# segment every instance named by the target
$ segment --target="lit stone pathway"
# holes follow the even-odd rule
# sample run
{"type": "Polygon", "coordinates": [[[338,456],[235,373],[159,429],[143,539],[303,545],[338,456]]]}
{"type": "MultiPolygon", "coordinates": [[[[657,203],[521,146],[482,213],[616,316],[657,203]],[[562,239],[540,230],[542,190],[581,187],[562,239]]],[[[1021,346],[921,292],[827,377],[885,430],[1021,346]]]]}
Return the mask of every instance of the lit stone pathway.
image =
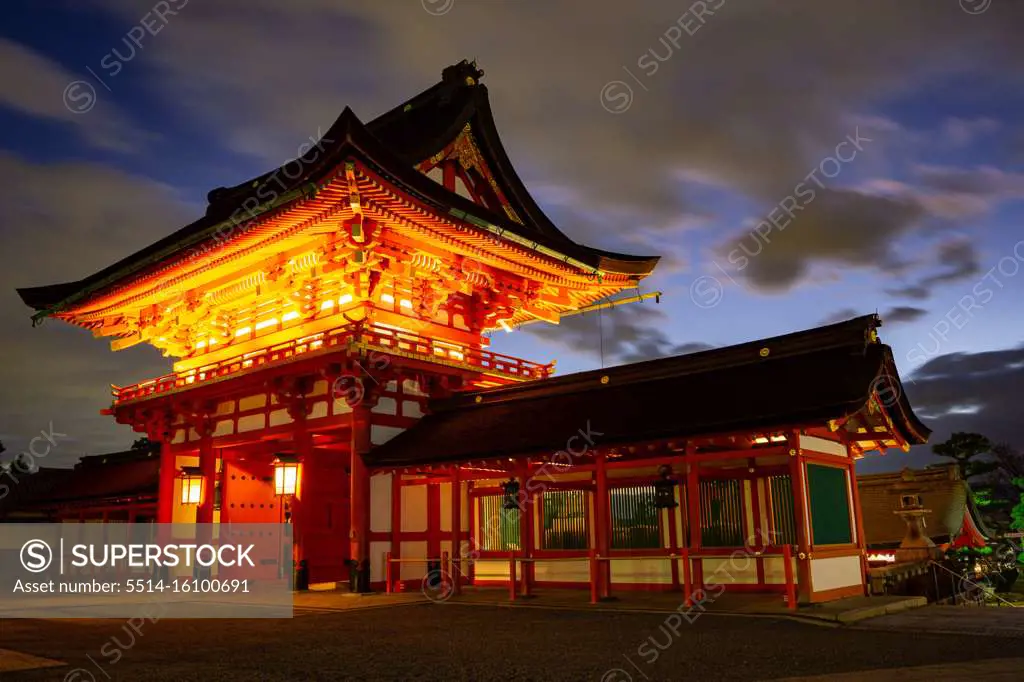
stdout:
{"type": "Polygon", "coordinates": [[[45,668],[65,665],[65,662],[30,655],[15,651],[0,649],[0,673],[31,670],[41,668],[45,668]]]}

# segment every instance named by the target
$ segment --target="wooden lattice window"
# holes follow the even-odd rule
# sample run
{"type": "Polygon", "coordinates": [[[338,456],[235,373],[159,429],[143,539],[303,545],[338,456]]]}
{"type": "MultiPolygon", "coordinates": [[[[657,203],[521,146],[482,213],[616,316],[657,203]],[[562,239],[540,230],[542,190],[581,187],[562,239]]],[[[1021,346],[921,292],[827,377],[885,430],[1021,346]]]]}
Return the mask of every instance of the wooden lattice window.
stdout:
{"type": "Polygon", "coordinates": [[[503,509],[504,495],[484,495],[479,498],[481,525],[481,546],[484,551],[518,551],[520,547],[520,512],[519,508],[503,509]]]}
{"type": "Polygon", "coordinates": [[[543,531],[541,537],[541,548],[548,550],[575,550],[588,548],[588,517],[587,492],[582,490],[557,490],[543,492],[543,531]]]}
{"type": "Polygon", "coordinates": [[[743,524],[743,508],[742,481],[731,480],[704,480],[700,482],[701,529],[702,545],[706,547],[740,547],[744,545],[743,524]]]}
{"type": "Polygon", "coordinates": [[[797,545],[797,539],[794,500],[790,475],[778,475],[768,477],[773,533],[771,539],[771,545],[797,545]]]}
{"type": "Polygon", "coordinates": [[[611,549],[658,548],[662,547],[659,510],[655,505],[655,489],[653,485],[645,485],[610,489],[611,524],[611,549]]]}

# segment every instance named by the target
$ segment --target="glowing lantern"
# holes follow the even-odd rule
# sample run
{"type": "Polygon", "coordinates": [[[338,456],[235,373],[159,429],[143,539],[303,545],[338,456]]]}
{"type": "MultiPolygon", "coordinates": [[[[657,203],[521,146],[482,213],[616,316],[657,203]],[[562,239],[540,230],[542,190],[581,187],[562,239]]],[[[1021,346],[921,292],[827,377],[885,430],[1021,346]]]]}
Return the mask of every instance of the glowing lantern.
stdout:
{"type": "Polygon", "coordinates": [[[520,507],[518,498],[520,489],[520,484],[513,478],[508,479],[510,480],[500,485],[504,494],[503,509],[508,510],[512,510],[520,507]]]}
{"type": "Polygon", "coordinates": [[[659,469],[659,474],[660,478],[654,482],[655,502],[655,508],[662,509],[675,508],[677,505],[674,492],[675,482],[671,477],[672,472],[671,468],[666,465],[662,465],[659,469]]]}
{"type": "Polygon", "coordinates": [[[274,461],[274,476],[275,494],[280,495],[296,495],[299,487],[301,465],[296,457],[289,455],[278,455],[274,461]]]}
{"type": "Polygon", "coordinates": [[[181,481],[181,505],[198,505],[202,504],[204,479],[198,467],[183,467],[180,475],[181,481]]]}

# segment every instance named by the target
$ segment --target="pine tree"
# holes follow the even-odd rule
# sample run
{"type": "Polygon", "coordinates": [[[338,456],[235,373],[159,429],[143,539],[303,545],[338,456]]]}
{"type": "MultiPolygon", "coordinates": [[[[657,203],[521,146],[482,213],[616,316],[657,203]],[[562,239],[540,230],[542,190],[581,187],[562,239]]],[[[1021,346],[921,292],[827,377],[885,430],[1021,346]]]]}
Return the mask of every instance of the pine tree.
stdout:
{"type": "Polygon", "coordinates": [[[992,453],[993,447],[991,441],[983,435],[975,433],[955,432],[945,442],[934,445],[931,449],[935,455],[953,459],[956,463],[964,480],[990,473],[999,468],[999,463],[978,458],[992,453]]]}

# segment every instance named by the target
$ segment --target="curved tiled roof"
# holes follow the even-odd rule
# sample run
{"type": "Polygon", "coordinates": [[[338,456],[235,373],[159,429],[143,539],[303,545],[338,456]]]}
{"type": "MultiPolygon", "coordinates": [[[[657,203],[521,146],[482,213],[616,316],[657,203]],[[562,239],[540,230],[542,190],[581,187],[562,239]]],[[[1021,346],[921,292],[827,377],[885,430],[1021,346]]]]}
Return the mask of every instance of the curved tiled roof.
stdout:
{"type": "Polygon", "coordinates": [[[905,469],[900,472],[857,476],[857,481],[863,515],[864,529],[868,545],[881,548],[898,546],[907,533],[907,524],[896,512],[900,507],[902,495],[915,494],[921,496],[922,505],[928,512],[925,516],[925,533],[938,544],[949,542],[968,531],[964,522],[972,522],[984,537],[991,537],[992,533],[984,524],[973,501],[969,484],[961,478],[957,464],[952,464],[920,470],[905,469]]]}
{"type": "Polygon", "coordinates": [[[411,428],[369,453],[370,464],[378,467],[401,466],[550,453],[566,448],[566,441],[581,429],[599,432],[601,446],[745,430],[769,429],[799,424],[822,424],[860,412],[879,390],[900,398],[886,409],[906,443],[924,443],[931,431],[915,417],[902,391],[890,348],[874,340],[874,330],[881,322],[873,315],[829,326],[739,345],[466,394],[430,404],[430,413],[411,428]]]}
{"type": "Polygon", "coordinates": [[[659,258],[612,253],[573,242],[552,223],[535,202],[516,173],[500,141],[489,105],[486,87],[477,81],[483,72],[467,61],[445,68],[441,82],[365,125],[347,107],[327,132],[306,154],[280,167],[235,186],[211,190],[205,215],[161,240],[84,279],[65,283],[17,290],[23,301],[44,316],[115,284],[140,275],[189,248],[213,239],[215,234],[243,206],[261,204],[259,211],[277,208],[316,192],[318,182],[352,157],[366,162],[406,191],[445,215],[495,226],[498,230],[547,248],[599,270],[644,276],[652,271],[659,258]],[[466,124],[471,122],[480,150],[522,223],[517,223],[444,188],[415,169],[414,164],[435,154],[456,138],[466,124]],[[267,196],[277,199],[264,204],[267,196]]]}

